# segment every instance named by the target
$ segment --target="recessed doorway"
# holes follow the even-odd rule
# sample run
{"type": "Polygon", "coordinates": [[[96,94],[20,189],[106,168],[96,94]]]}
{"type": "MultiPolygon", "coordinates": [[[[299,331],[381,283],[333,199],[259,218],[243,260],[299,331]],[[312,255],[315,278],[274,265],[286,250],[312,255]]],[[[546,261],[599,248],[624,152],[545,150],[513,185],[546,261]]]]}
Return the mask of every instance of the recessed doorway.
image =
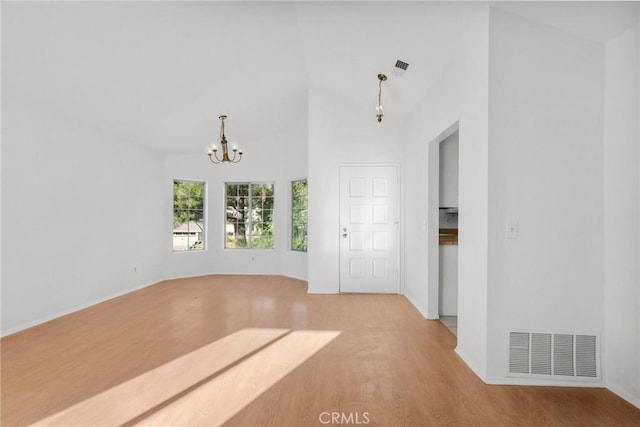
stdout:
{"type": "Polygon", "coordinates": [[[455,122],[428,144],[428,195],[427,212],[428,282],[427,319],[438,319],[455,334],[457,333],[458,271],[458,217],[459,213],[458,194],[459,122],[455,122]]]}
{"type": "Polygon", "coordinates": [[[439,246],[438,254],[439,258],[438,279],[439,292],[438,315],[444,325],[457,335],[458,293],[458,216],[459,212],[458,201],[458,175],[459,141],[459,131],[457,130],[439,143],[439,246]]]}

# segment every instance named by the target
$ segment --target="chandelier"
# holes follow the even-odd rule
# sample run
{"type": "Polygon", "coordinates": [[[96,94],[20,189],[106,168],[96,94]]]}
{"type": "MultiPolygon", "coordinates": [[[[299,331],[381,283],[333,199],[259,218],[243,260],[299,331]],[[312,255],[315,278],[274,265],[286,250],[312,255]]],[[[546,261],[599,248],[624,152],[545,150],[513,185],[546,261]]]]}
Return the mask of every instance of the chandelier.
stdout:
{"type": "Polygon", "coordinates": [[[219,142],[222,148],[222,158],[218,157],[218,147],[213,143],[208,149],[208,156],[210,161],[215,164],[226,163],[237,163],[241,160],[243,152],[236,147],[235,146],[232,148],[233,156],[229,158],[228,143],[224,131],[224,121],[227,117],[226,115],[222,115],[218,117],[221,121],[221,127],[220,131],[219,142]]]}
{"type": "Polygon", "coordinates": [[[383,108],[381,104],[381,88],[382,82],[387,80],[387,76],[384,74],[378,74],[379,84],[378,102],[378,106],[376,108],[376,117],[379,124],[382,120],[383,116],[383,108]]]}

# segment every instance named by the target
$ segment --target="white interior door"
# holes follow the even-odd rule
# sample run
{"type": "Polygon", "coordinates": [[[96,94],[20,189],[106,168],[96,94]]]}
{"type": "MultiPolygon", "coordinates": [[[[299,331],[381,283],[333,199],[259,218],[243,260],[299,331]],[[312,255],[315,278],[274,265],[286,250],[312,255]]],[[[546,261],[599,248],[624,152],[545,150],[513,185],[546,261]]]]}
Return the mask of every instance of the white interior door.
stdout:
{"type": "Polygon", "coordinates": [[[341,166],[340,173],[340,292],[399,293],[399,171],[397,166],[341,166]]]}

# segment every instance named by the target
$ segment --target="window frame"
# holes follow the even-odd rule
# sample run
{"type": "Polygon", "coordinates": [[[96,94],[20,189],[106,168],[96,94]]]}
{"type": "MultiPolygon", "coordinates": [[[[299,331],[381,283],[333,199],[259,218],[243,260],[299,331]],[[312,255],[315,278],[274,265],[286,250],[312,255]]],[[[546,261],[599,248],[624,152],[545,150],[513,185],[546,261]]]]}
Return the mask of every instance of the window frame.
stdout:
{"type": "Polygon", "coordinates": [[[207,216],[208,210],[207,206],[208,198],[208,183],[202,180],[192,179],[172,178],[172,219],[175,214],[176,209],[175,206],[175,184],[178,182],[193,183],[202,184],[203,188],[202,193],[202,226],[201,239],[196,241],[194,245],[201,240],[202,244],[202,248],[191,248],[188,243],[185,250],[176,250],[173,243],[175,227],[174,229],[172,225],[172,242],[171,247],[172,253],[195,253],[207,251],[208,247],[208,241],[207,237],[208,223],[207,216]]]}
{"type": "Polygon", "coordinates": [[[307,206],[306,212],[305,231],[305,247],[300,249],[294,248],[294,213],[294,187],[295,183],[301,182],[305,182],[307,190],[307,204],[308,202],[308,178],[303,178],[290,180],[290,207],[289,211],[291,215],[289,225],[290,228],[289,243],[290,250],[295,252],[306,253],[308,252],[308,203],[307,206]]]}
{"type": "Polygon", "coordinates": [[[223,250],[272,250],[276,249],[275,234],[274,230],[276,222],[275,215],[276,211],[275,202],[275,181],[225,181],[223,184],[223,240],[223,250]],[[247,210],[249,213],[249,217],[245,223],[246,223],[249,230],[249,234],[246,247],[228,247],[227,244],[227,200],[229,197],[227,193],[227,189],[229,185],[248,185],[247,197],[248,199],[247,210]],[[253,228],[254,222],[251,214],[253,207],[252,185],[272,185],[273,201],[271,222],[273,243],[271,247],[253,247],[253,228]]]}

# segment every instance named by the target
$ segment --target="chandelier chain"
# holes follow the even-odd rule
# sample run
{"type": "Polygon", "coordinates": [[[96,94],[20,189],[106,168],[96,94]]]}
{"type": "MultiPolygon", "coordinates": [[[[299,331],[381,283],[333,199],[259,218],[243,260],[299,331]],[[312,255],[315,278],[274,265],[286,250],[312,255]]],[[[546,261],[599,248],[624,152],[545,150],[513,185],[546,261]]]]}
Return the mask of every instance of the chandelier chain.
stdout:
{"type": "Polygon", "coordinates": [[[383,114],[384,116],[383,111],[381,103],[381,92],[382,82],[387,80],[387,76],[383,74],[378,74],[379,84],[378,101],[378,105],[376,109],[376,117],[379,124],[382,120],[383,114]]]}

